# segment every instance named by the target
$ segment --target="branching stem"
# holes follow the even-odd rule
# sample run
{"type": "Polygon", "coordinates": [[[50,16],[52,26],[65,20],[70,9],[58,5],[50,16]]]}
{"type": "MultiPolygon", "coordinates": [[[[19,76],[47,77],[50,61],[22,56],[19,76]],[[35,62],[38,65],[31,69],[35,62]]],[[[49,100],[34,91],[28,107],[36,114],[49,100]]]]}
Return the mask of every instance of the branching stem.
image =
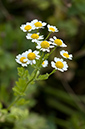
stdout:
{"type": "MultiPolygon", "coordinates": [[[[14,104],[15,105],[19,100],[22,96],[20,95],[15,98],[15,99],[10,105],[7,109],[8,112],[14,104]]],[[[38,69],[36,69],[35,76],[34,74],[33,78],[28,81],[23,91],[23,94],[25,92],[29,84],[35,79],[38,69]]]]}

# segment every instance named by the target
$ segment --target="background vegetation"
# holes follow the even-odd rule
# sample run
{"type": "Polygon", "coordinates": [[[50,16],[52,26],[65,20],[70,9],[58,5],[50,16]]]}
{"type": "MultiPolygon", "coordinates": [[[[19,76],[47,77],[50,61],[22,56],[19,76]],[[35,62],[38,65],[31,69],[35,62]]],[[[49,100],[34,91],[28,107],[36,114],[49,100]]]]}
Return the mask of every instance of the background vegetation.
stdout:
{"type": "MultiPolygon", "coordinates": [[[[12,102],[14,98],[12,88],[15,84],[18,77],[17,72],[17,66],[19,66],[15,61],[15,56],[20,53],[30,48],[34,49],[34,46],[25,38],[25,34],[20,30],[20,25],[36,18],[39,20],[44,21],[52,25],[57,26],[60,31],[55,35],[59,38],[63,39],[68,46],[68,51],[73,54],[73,60],[68,62],[69,64],[69,69],[67,72],[63,73],[57,71],[54,75],[51,75],[47,81],[41,81],[29,87],[26,100],[30,101],[22,108],[22,102],[19,106],[19,109],[13,107],[8,115],[4,109],[3,112],[3,118],[0,114],[0,128],[3,129],[85,129],[85,30],[85,0],[1,0],[0,3],[0,103],[0,108],[5,109],[12,102]]],[[[52,69],[49,64],[49,68],[42,69],[42,73],[50,72],[52,69]]],[[[49,59],[50,62],[57,53],[58,56],[58,50],[56,50],[49,59]]],[[[29,68],[30,72],[32,70],[29,68]]],[[[43,33],[46,35],[46,32],[43,33]]]]}

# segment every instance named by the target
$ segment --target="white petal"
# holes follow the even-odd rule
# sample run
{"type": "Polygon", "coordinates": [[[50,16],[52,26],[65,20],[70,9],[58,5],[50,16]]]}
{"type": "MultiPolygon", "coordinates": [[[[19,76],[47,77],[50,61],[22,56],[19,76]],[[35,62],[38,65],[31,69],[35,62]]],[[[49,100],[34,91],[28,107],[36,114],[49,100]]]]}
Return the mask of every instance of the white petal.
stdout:
{"type": "Polygon", "coordinates": [[[52,60],[51,62],[51,66],[54,68],[55,68],[55,64],[52,60]]]}
{"type": "Polygon", "coordinates": [[[38,46],[35,47],[38,49],[40,49],[42,47],[38,45],[38,46]]]}
{"type": "Polygon", "coordinates": [[[54,39],[57,39],[56,36],[53,36],[54,39]]]}
{"type": "Polygon", "coordinates": [[[51,38],[49,40],[54,42],[54,40],[55,39],[51,38]]]}
{"type": "Polygon", "coordinates": [[[37,61],[33,60],[33,64],[36,64],[36,62],[37,61]]]}
{"type": "Polygon", "coordinates": [[[58,58],[56,57],[54,57],[54,61],[57,62],[58,60],[58,58]]]}

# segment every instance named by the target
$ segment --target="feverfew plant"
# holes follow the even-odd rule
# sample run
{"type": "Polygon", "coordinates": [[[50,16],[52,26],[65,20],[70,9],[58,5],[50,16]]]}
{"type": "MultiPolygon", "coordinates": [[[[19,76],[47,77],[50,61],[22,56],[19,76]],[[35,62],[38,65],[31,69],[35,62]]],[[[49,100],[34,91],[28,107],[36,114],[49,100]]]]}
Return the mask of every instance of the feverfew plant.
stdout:
{"type": "MultiPolygon", "coordinates": [[[[26,95],[26,91],[29,85],[29,84],[33,84],[35,81],[39,80],[43,80],[48,79],[49,76],[54,73],[58,70],[62,72],[67,71],[68,67],[68,65],[66,61],[63,60],[65,59],[69,59],[72,60],[72,54],[68,54],[68,52],[64,50],[60,51],[60,54],[64,59],[60,58],[54,57],[54,61],[51,61],[51,67],[53,67],[53,71],[51,73],[47,73],[43,75],[40,74],[41,67],[42,68],[44,68],[48,66],[49,62],[48,63],[48,58],[53,52],[57,47],[61,47],[63,48],[68,46],[60,39],[55,36],[49,39],[49,37],[52,33],[57,32],[58,32],[58,29],[54,26],[50,25],[45,22],[40,21],[36,19],[32,21],[20,26],[20,29],[27,34],[26,35],[27,40],[31,40],[32,43],[36,45],[36,47],[34,51],[30,49],[26,51],[21,54],[17,55],[15,61],[20,64],[23,67],[19,67],[18,70],[19,79],[18,80],[13,88],[14,93],[16,96],[15,100],[14,101],[7,109],[8,110],[10,110],[12,106],[13,106],[17,103],[19,103],[20,99],[26,95]],[[45,29],[45,28],[47,24],[48,34],[46,38],[45,38],[43,37],[45,36],[40,34],[40,29],[45,29]],[[32,73],[30,75],[28,70],[24,68],[29,66],[30,64],[33,69],[34,69],[32,73]]],[[[23,104],[24,104],[28,101],[24,100],[23,104]]]]}

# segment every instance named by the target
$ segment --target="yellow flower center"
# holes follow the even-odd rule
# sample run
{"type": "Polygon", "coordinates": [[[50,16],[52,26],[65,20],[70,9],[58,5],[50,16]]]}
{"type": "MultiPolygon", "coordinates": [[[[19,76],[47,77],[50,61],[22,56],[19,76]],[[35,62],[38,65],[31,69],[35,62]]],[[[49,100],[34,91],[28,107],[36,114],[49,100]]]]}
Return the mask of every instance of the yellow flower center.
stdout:
{"type": "Polygon", "coordinates": [[[43,61],[42,65],[44,65],[46,63],[43,61]]]}
{"type": "Polygon", "coordinates": [[[28,54],[27,57],[29,60],[34,60],[36,57],[35,53],[32,52],[28,54]]]}
{"type": "Polygon", "coordinates": [[[62,69],[64,66],[62,62],[61,61],[57,61],[55,64],[55,65],[57,68],[62,69]]]}
{"type": "Polygon", "coordinates": [[[27,58],[25,57],[21,57],[20,60],[20,62],[24,63],[28,62],[23,60],[27,58]]]}
{"type": "Polygon", "coordinates": [[[54,42],[56,44],[59,46],[63,45],[62,44],[62,41],[59,39],[55,39],[54,42]]]}
{"type": "Polygon", "coordinates": [[[32,34],[31,37],[33,39],[38,39],[39,37],[39,35],[37,34],[32,34]]]}
{"type": "Polygon", "coordinates": [[[69,55],[67,53],[63,53],[63,55],[67,58],[69,58],[69,55]]]}
{"type": "Polygon", "coordinates": [[[29,30],[32,28],[30,25],[26,25],[24,29],[28,31],[29,30]]]}
{"type": "Polygon", "coordinates": [[[46,41],[42,41],[44,42],[41,42],[41,47],[46,49],[47,48],[51,45],[46,41]]]}
{"type": "Polygon", "coordinates": [[[51,27],[48,29],[51,30],[53,33],[55,30],[55,29],[51,27]]]}
{"type": "Polygon", "coordinates": [[[42,23],[38,22],[34,23],[35,27],[42,27],[42,23]]]}

